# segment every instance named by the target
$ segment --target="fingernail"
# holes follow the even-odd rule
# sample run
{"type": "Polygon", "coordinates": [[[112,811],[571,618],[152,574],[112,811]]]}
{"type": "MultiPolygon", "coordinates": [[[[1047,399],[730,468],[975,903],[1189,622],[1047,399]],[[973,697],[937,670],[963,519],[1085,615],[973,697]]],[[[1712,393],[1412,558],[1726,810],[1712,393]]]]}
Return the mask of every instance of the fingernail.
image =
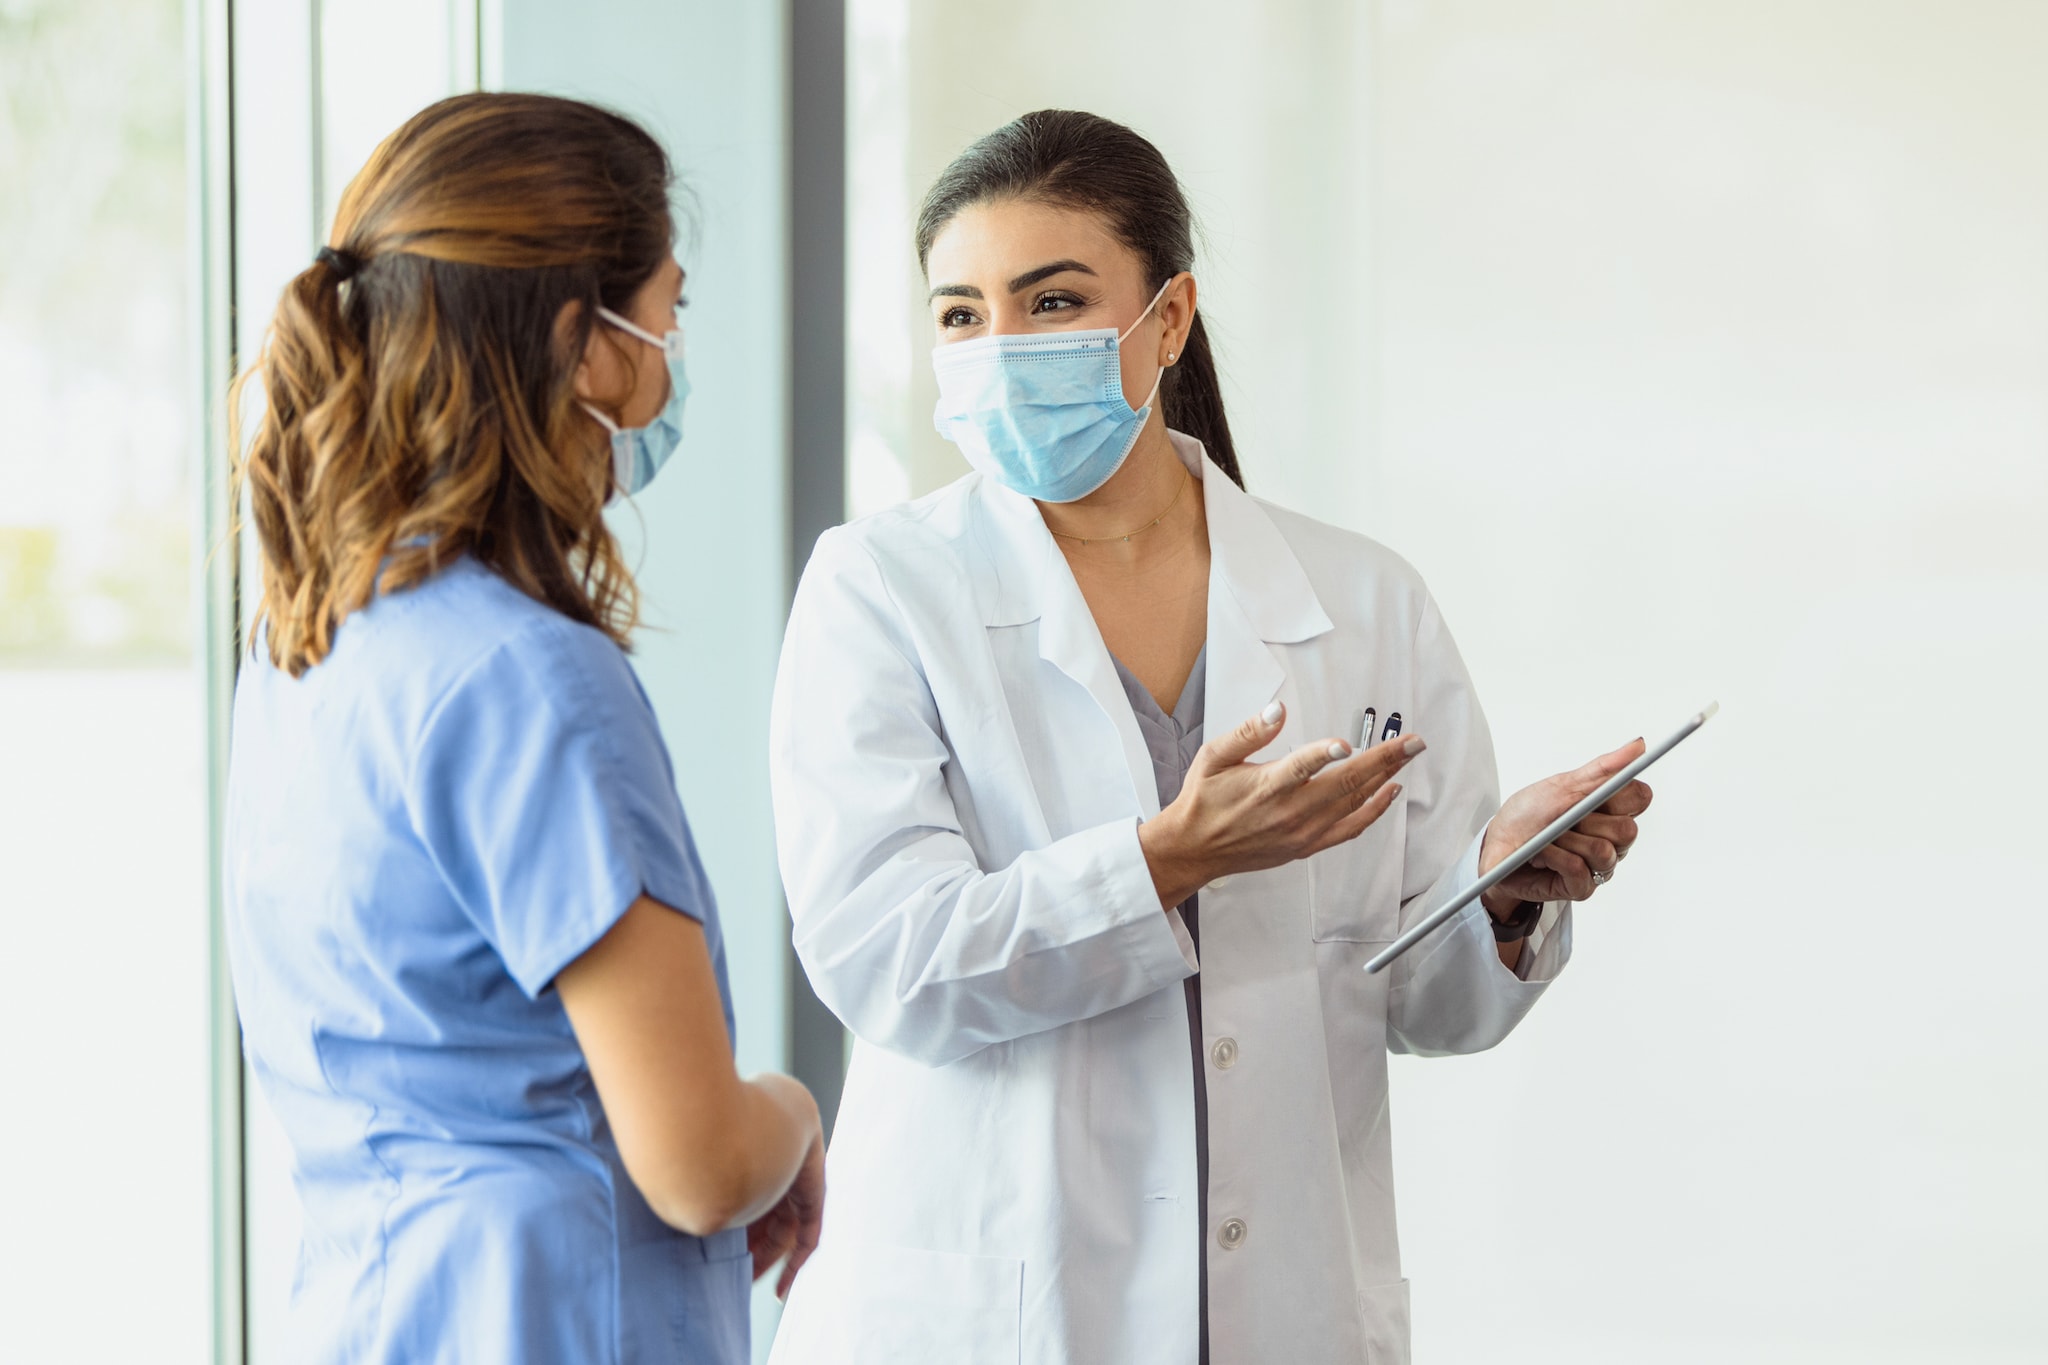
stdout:
{"type": "Polygon", "coordinates": [[[1328,750],[1329,757],[1334,760],[1345,758],[1350,752],[1347,746],[1341,742],[1334,742],[1329,745],[1328,750]]]}
{"type": "Polygon", "coordinates": [[[1426,741],[1419,737],[1411,737],[1404,741],[1401,752],[1406,756],[1411,758],[1423,752],[1427,747],[1426,741]]]}
{"type": "Polygon", "coordinates": [[[1403,787],[1399,784],[1392,784],[1390,791],[1390,801],[1399,797],[1403,791],[1403,787]]]}
{"type": "Polygon", "coordinates": [[[1260,714],[1261,721],[1268,725],[1278,724],[1284,711],[1281,703],[1275,701],[1268,704],[1260,714]]]}

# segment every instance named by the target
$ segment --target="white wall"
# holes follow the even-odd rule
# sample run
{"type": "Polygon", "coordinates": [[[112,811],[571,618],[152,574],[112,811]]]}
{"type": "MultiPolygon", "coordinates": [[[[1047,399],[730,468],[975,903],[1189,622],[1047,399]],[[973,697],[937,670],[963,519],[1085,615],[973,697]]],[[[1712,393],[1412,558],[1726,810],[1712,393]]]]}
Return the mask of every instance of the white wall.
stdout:
{"type": "Polygon", "coordinates": [[[1360,492],[1362,468],[1334,451],[1359,451],[1353,407],[1373,339],[1362,327],[1331,327],[1331,309],[1355,314],[1366,298],[1366,183],[1329,176],[1328,163],[1363,164],[1369,127],[1357,72],[1366,61],[1369,10],[1349,0],[1127,2],[1114,5],[1058,0],[1015,6],[962,6],[942,0],[850,0],[850,505],[857,515],[965,473],[965,463],[932,429],[931,327],[911,240],[916,205],[932,178],[970,141],[1024,111],[1042,107],[1078,107],[1129,123],[1154,140],[1186,184],[1206,238],[1198,273],[1203,307],[1222,368],[1233,428],[1258,439],[1240,447],[1253,491],[1306,506],[1360,492]],[[1293,262],[1323,263],[1316,279],[1295,277],[1293,262]]]}
{"type": "Polygon", "coordinates": [[[2039,1025],[2029,884],[2048,748],[2029,714],[2048,655],[2048,142],[2048,7],[1806,0],[1802,4],[1386,4],[1377,80],[1380,388],[1373,529],[1428,572],[1489,701],[1508,777],[1539,773],[1718,693],[1728,710],[1670,769],[1641,855],[1585,915],[1571,977],[1497,1056],[1399,1071],[1405,1210],[1420,1329],[1446,1359],[1504,1358],[1517,1330],[1546,1344],[1539,1359],[2041,1360],[2048,1352],[2035,1281],[2048,1259],[2041,1143],[2048,1048],[2039,1025]]]}
{"type": "Polygon", "coordinates": [[[942,483],[961,467],[930,431],[931,386],[908,227],[917,196],[952,151],[1022,110],[1067,103],[1131,122],[1156,140],[1189,184],[1211,240],[1199,273],[1252,490],[1373,534],[1416,562],[1435,588],[1488,703],[1507,785],[1553,771],[1719,697],[1725,713],[1654,775],[1660,796],[1639,853],[1580,918],[1575,964],[1522,1030],[1493,1055],[1396,1063],[1397,1171],[1422,1361],[2036,1361],[2048,1356],[2037,1282],[2048,1257],[2048,1178],[2041,1163],[2048,1036],[2038,1025],[2034,865],[2048,744],[2027,713],[2048,655],[2048,217],[2048,7],[2018,3],[1309,0],[958,7],[935,0],[854,0],[853,429],[855,510],[942,483]]]}

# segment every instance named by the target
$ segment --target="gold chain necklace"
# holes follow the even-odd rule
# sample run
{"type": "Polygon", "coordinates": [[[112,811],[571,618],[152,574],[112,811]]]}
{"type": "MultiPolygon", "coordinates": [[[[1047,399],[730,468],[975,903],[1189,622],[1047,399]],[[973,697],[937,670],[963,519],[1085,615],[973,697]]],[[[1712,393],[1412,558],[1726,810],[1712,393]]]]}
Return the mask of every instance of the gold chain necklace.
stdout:
{"type": "Polygon", "coordinates": [[[1128,532],[1104,537],[1083,537],[1053,530],[1051,534],[1083,544],[1104,543],[1112,541],[1129,541],[1134,537],[1159,525],[1169,515],[1192,480],[1192,476],[1184,469],[1182,482],[1176,487],[1176,493],[1159,515],[1147,523],[1128,532]]]}

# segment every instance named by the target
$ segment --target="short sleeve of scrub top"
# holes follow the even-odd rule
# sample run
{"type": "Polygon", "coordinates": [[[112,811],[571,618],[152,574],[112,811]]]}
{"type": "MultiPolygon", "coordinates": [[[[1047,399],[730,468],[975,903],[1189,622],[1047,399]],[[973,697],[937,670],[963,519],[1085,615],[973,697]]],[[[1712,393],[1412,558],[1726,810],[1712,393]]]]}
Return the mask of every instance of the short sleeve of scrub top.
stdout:
{"type": "Polygon", "coordinates": [[[416,827],[458,902],[528,996],[535,997],[618,920],[642,893],[701,921],[711,898],[689,843],[662,737],[637,680],[615,647],[582,648],[565,621],[556,640],[519,640],[488,653],[435,707],[425,723],[407,792],[416,827]]]}
{"type": "Polygon", "coordinates": [[[552,982],[643,894],[702,923],[730,1038],[733,1024],[717,905],[701,868],[654,713],[625,656],[610,639],[531,600],[481,565],[466,559],[413,589],[377,599],[341,623],[330,655],[296,679],[271,666],[259,648],[238,677],[225,844],[225,921],[244,1042],[261,1096],[289,1138],[304,1230],[284,1332],[294,1361],[440,1365],[489,1360],[495,1365],[734,1365],[749,1358],[749,1262],[744,1228],[695,1239],[659,1221],[624,1170],[590,1071],[552,982]]]}

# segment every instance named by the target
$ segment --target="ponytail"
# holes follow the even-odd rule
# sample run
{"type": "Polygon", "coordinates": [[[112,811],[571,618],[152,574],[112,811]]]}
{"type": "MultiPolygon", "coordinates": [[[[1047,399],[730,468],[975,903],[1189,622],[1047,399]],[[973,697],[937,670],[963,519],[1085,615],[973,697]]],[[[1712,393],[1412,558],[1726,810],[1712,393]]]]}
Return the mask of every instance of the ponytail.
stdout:
{"type": "Polygon", "coordinates": [[[602,511],[614,481],[608,441],[574,401],[573,370],[600,306],[622,310],[671,253],[670,168],[660,145],[638,125],[588,104],[533,94],[471,93],[431,105],[382,142],[342,196],[329,245],[285,289],[256,363],[238,381],[228,416],[239,427],[243,386],[256,384],[263,403],[231,440],[262,558],[262,597],[255,614],[273,663],[296,677],[326,657],[342,622],[378,594],[404,591],[468,555],[529,596],[626,647],[638,611],[637,587],[602,511]],[[561,318],[575,319],[566,346],[556,338],[561,318]]]}
{"type": "Polygon", "coordinates": [[[1202,317],[1196,312],[1178,362],[1168,369],[1161,387],[1165,425],[1202,442],[1210,459],[1240,488],[1244,487],[1222,398],[1220,379],[1202,317]]]}
{"type": "Polygon", "coordinates": [[[263,604],[272,659],[288,663],[325,658],[340,620],[367,602],[384,545],[353,557],[325,552],[342,535],[335,523],[338,500],[317,495],[320,488],[357,488],[363,484],[368,443],[362,438],[371,395],[365,341],[343,316],[341,270],[324,254],[287,284],[269,329],[260,365],[238,378],[230,405],[231,449],[247,452],[238,469],[264,560],[263,604]],[[260,385],[264,411],[254,437],[245,445],[240,430],[243,390],[252,382],[260,385]]]}

